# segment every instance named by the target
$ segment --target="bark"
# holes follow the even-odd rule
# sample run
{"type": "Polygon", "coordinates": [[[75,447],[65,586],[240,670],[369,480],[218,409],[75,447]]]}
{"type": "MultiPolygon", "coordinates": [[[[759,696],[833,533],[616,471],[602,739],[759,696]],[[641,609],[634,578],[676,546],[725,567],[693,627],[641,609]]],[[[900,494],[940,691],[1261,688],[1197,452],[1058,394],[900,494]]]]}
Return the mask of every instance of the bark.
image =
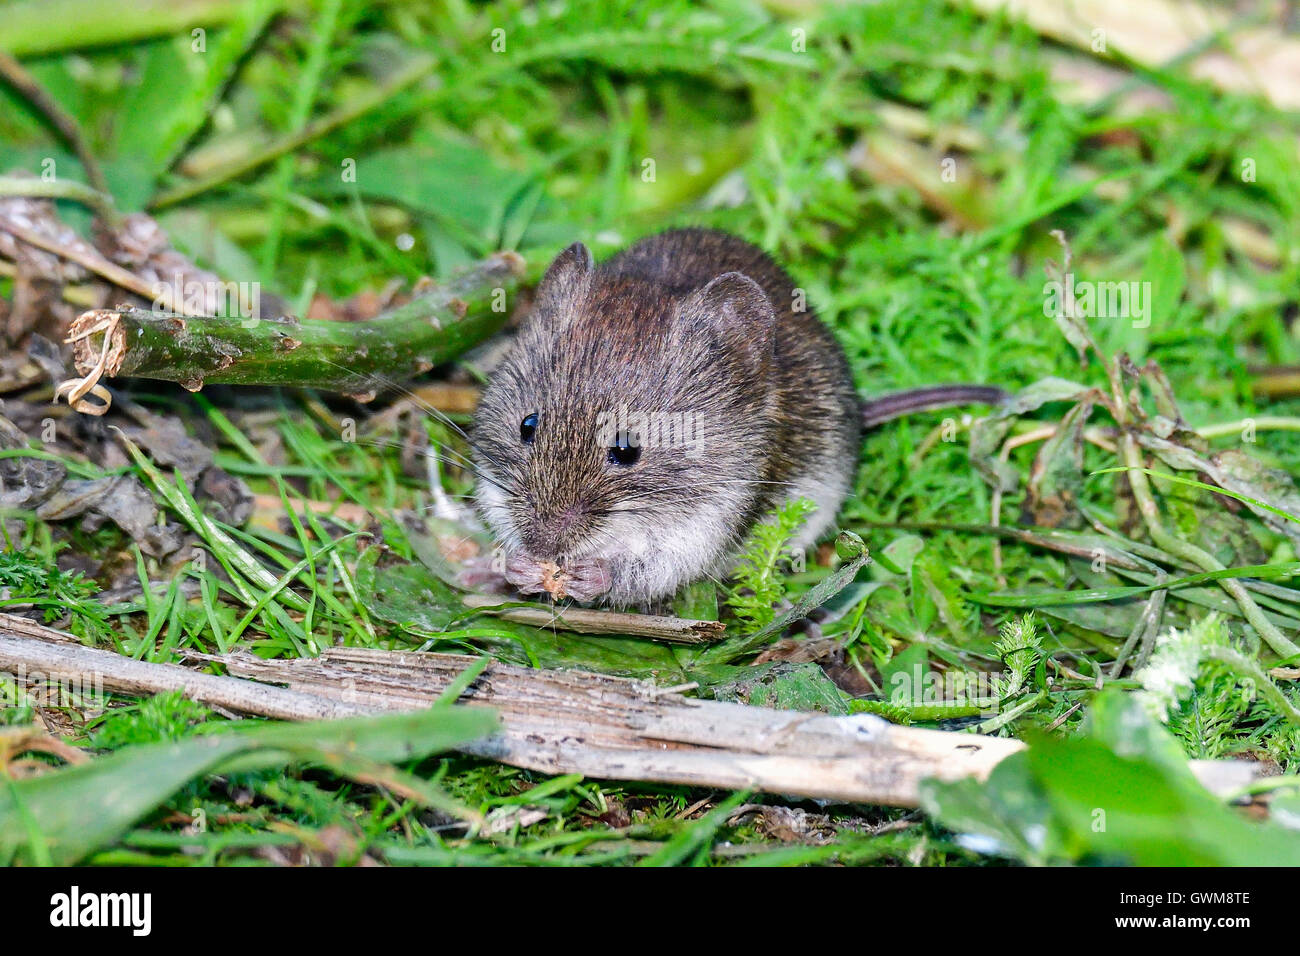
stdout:
{"type": "Polygon", "coordinates": [[[351,322],[281,318],[211,318],[126,308],[85,313],[69,331],[72,338],[90,328],[101,329],[79,339],[74,346],[77,369],[83,375],[93,374],[104,353],[104,334],[111,335],[106,374],[176,381],[195,392],[206,383],[301,386],[367,396],[397,381],[413,377],[454,358],[497,331],[505,321],[504,290],[511,289],[523,271],[523,259],[507,251],[489,257],[471,271],[369,321],[351,322]]]}

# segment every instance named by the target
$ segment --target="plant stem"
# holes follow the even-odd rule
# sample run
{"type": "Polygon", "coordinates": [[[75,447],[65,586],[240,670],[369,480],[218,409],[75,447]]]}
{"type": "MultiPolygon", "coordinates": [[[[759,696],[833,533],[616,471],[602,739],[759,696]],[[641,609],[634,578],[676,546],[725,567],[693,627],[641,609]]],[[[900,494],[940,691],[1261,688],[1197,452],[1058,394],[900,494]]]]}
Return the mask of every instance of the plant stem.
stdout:
{"type": "Polygon", "coordinates": [[[1002,713],[967,730],[968,733],[989,734],[1011,723],[1035,707],[1047,698],[1048,692],[1044,687],[1009,710],[1002,713]]]}
{"type": "MultiPolygon", "coordinates": [[[[320,320],[191,317],[128,308],[87,313],[87,317],[120,318],[120,332],[110,333],[124,344],[121,360],[109,374],[175,381],[196,392],[205,383],[304,386],[359,395],[368,395],[396,380],[409,378],[452,359],[498,330],[506,316],[503,291],[512,286],[523,271],[523,259],[510,251],[489,256],[468,273],[370,321],[353,322],[320,320]]],[[[79,372],[90,375],[103,348],[103,331],[78,341],[75,356],[79,372]]]]}
{"type": "MultiPolygon", "coordinates": [[[[1146,475],[1137,442],[1131,433],[1126,432],[1121,439],[1121,447],[1131,488],[1148,531],[1154,543],[1172,555],[1189,561],[1207,571],[1223,570],[1225,566],[1206,551],[1169,533],[1163,525],[1146,475]]],[[[1284,659],[1300,654],[1300,648],[1287,638],[1267,618],[1239,580],[1222,578],[1218,583],[1238,603],[1247,619],[1275,653],[1284,659]]]]}
{"type": "Polygon", "coordinates": [[[1274,430],[1300,431],[1300,417],[1276,416],[1254,416],[1242,420],[1206,426],[1196,429],[1198,435],[1207,439],[1240,434],[1249,426],[1257,431],[1274,430]]]}
{"type": "MultiPolygon", "coordinates": [[[[0,50],[0,77],[6,81],[39,111],[73,149],[81,162],[85,176],[91,187],[101,196],[111,195],[105,178],[97,160],[86,141],[78,123],[40,84],[16,59],[4,50],[0,50]]],[[[110,201],[100,211],[111,224],[119,218],[110,201]]]]}
{"type": "Polygon", "coordinates": [[[1300,711],[1258,665],[1256,661],[1232,648],[1221,646],[1211,646],[1206,649],[1205,656],[1226,664],[1241,677],[1250,680],[1257,689],[1274,704],[1282,715],[1294,725],[1300,726],[1300,711]]]}

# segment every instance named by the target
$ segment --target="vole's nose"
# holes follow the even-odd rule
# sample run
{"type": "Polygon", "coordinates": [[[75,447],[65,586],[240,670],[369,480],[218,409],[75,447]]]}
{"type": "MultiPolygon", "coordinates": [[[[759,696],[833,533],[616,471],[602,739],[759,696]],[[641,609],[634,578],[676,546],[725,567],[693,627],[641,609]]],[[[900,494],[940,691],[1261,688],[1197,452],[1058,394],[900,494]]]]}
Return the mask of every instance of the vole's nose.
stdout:
{"type": "Polygon", "coordinates": [[[580,528],[582,516],[581,509],[575,505],[568,505],[553,513],[537,514],[523,531],[521,536],[526,550],[535,555],[551,559],[557,559],[573,546],[575,534],[580,528]]]}

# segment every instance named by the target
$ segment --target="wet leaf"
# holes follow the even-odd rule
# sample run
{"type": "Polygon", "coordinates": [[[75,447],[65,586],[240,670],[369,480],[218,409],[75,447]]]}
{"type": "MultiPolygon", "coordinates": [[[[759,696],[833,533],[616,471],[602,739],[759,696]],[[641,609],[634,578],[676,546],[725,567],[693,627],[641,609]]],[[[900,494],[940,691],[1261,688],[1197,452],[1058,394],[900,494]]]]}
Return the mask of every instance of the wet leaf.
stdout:
{"type": "Polygon", "coordinates": [[[1051,606],[1037,608],[1038,613],[1063,621],[1087,632],[1093,632],[1117,639],[1126,639],[1142,612],[1145,602],[1139,599],[1090,604],[1051,606]]]}
{"type": "Polygon", "coordinates": [[[356,587],[361,601],[373,615],[381,620],[404,627],[415,627],[432,632],[442,631],[454,622],[468,616],[467,609],[456,591],[422,565],[405,563],[380,568],[376,566],[375,549],[370,549],[358,564],[356,571],[356,587]]]}

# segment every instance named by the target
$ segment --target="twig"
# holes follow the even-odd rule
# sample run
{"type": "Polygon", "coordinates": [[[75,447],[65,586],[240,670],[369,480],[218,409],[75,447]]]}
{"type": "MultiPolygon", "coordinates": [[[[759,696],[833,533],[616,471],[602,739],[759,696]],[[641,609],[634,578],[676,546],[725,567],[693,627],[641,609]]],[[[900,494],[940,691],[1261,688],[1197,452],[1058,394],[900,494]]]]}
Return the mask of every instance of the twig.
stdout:
{"type": "MultiPolygon", "coordinates": [[[[536,670],[493,662],[459,697],[462,704],[493,707],[502,717],[500,733],[462,748],[467,753],[550,774],[578,773],[597,778],[646,781],[908,807],[917,806],[920,780],[984,779],[998,762],[1025,746],[1014,739],[896,726],[871,715],[838,717],[683,698],[638,681],[589,673],[536,670]]],[[[425,708],[480,657],[333,647],[316,659],[264,660],[248,655],[226,658],[191,655],[225,663],[230,673],[289,684],[286,689],[243,679],[200,674],[175,665],[148,663],[80,645],[73,636],[0,614],[0,670],[39,672],[54,679],[97,679],[105,691],[145,695],[180,689],[190,698],[239,712],[288,719],[312,719],[425,708]]],[[[1214,761],[1211,768],[1239,767],[1233,781],[1240,787],[1256,765],[1240,761],[1214,761]]]]}
{"type": "Polygon", "coordinates": [[[31,679],[75,681],[81,688],[96,688],[138,696],[178,690],[193,700],[247,714],[257,714],[278,719],[305,720],[352,716],[367,712],[356,705],[248,681],[210,675],[175,665],[137,661],[114,652],[84,647],[73,637],[8,614],[0,614],[0,670],[11,674],[26,673],[31,679]]]}
{"type": "Polygon", "coordinates": [[[1285,398],[1300,395],[1300,366],[1272,366],[1248,369],[1254,377],[1251,383],[1252,390],[1256,397],[1265,398],[1285,398]]]}
{"type": "Polygon", "coordinates": [[[1075,713],[1083,706],[1084,701],[1078,701],[1056,719],[1046,728],[1046,732],[1050,733],[1058,729],[1075,713]]]}
{"type": "MultiPolygon", "coordinates": [[[[595,610],[572,607],[558,607],[552,610],[540,608],[507,608],[497,611],[487,611],[508,620],[545,628],[551,627],[586,634],[635,635],[672,643],[697,645],[716,642],[725,636],[725,624],[717,621],[696,620],[654,615],[595,610]]],[[[500,599],[482,595],[466,595],[463,602],[472,607],[486,608],[501,603],[500,599]]]]}
{"type": "MultiPolygon", "coordinates": [[[[983,778],[1002,759],[1023,747],[1018,741],[895,726],[871,715],[838,717],[683,698],[638,681],[589,673],[536,670],[493,662],[461,695],[461,704],[492,707],[502,715],[502,732],[462,748],[468,753],[547,773],[579,773],[592,777],[673,783],[732,790],[753,789],[845,801],[915,807],[921,779],[983,778]]],[[[288,719],[312,719],[425,708],[479,657],[334,647],[318,659],[262,661],[249,654],[228,658],[199,657],[225,663],[230,673],[290,684],[287,689],[244,679],[201,674],[179,666],[135,661],[112,652],[85,647],[56,631],[35,639],[6,633],[7,618],[0,616],[0,670],[35,672],[57,679],[90,681],[108,691],[144,695],[180,689],[190,698],[239,712],[288,719]]]]}

